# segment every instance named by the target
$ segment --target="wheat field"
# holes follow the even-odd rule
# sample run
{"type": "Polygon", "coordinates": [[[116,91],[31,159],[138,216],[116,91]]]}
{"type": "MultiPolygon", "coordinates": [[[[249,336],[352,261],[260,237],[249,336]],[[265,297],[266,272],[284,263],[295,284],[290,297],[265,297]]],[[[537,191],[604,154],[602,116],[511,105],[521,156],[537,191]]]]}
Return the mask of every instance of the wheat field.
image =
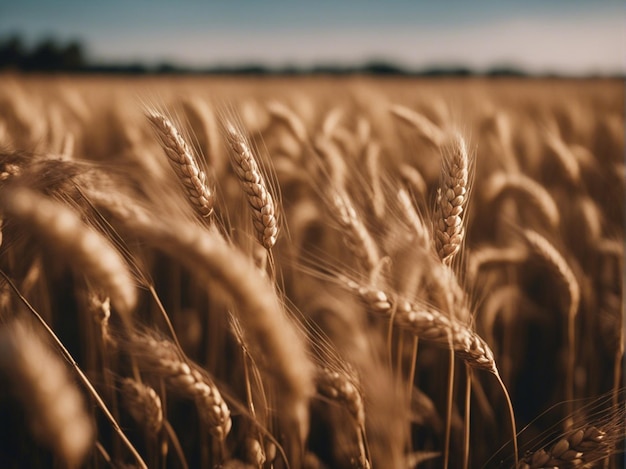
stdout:
{"type": "Polygon", "coordinates": [[[0,467],[301,468],[461,468],[622,467],[625,437],[623,280],[624,198],[624,86],[620,80],[344,78],[79,77],[0,76],[0,467]]]}

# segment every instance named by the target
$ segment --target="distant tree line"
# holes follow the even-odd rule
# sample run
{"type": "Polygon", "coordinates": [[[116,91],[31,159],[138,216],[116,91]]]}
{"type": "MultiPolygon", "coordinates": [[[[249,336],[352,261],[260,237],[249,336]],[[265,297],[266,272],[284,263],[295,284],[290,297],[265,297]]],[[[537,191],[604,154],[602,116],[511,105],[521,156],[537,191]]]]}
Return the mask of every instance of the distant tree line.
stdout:
{"type": "Polygon", "coordinates": [[[31,47],[27,47],[24,42],[19,36],[15,35],[0,41],[0,69],[10,69],[26,71],[40,71],[44,72],[57,71],[78,71],[84,69],[87,64],[83,45],[78,41],[70,41],[63,44],[50,37],[42,40],[31,47]]]}
{"type": "MultiPolygon", "coordinates": [[[[493,77],[516,77],[527,76],[526,71],[514,66],[501,66],[482,72],[460,65],[424,67],[418,70],[411,70],[383,60],[375,60],[356,66],[328,65],[320,64],[309,67],[288,66],[280,68],[273,68],[260,64],[242,64],[234,66],[214,65],[201,68],[191,68],[168,63],[149,66],[143,63],[95,63],[87,58],[84,45],[77,39],[62,44],[54,38],[45,38],[29,48],[18,34],[0,39],[0,71],[12,70],[27,72],[103,73],[112,74],[202,74],[225,75],[337,75],[363,74],[382,76],[459,77],[484,76],[493,77]]],[[[558,76],[558,74],[544,74],[543,77],[558,76]]]]}

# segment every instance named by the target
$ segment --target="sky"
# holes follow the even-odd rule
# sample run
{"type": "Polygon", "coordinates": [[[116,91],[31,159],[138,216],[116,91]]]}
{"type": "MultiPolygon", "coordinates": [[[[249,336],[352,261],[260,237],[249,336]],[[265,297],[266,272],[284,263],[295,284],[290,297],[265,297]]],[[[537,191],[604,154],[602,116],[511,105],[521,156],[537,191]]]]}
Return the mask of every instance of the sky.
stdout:
{"type": "Polygon", "coordinates": [[[125,62],[138,61],[150,64],[166,61],[189,66],[260,64],[272,66],[310,66],[316,64],[355,65],[374,60],[386,60],[411,68],[452,65],[464,65],[480,70],[502,65],[514,65],[532,72],[556,72],[568,74],[626,72],[626,3],[622,0],[450,0],[431,1],[409,0],[311,0],[234,0],[218,2],[203,0],[117,0],[100,1],[78,0],[5,0],[0,3],[0,38],[16,33],[31,42],[51,36],[63,41],[78,39],[85,43],[90,59],[106,62],[125,62]]]}

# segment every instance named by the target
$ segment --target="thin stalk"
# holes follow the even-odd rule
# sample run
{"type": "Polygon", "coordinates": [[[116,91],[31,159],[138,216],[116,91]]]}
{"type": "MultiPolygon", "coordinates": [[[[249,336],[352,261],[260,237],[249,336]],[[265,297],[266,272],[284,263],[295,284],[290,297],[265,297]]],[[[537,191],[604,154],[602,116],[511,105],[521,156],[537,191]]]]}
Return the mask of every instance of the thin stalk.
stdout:
{"type": "Polygon", "coordinates": [[[95,441],[95,446],[97,450],[103,458],[107,464],[108,463],[111,467],[112,466],[112,462],[111,458],[109,454],[104,447],[100,442],[101,441],[95,441]]]}
{"type": "Polygon", "coordinates": [[[180,352],[182,353],[186,362],[186,357],[180,344],[176,334],[175,330],[167,313],[153,285],[149,283],[147,286],[165,322],[170,334],[172,339],[180,352]]]}
{"type": "Polygon", "coordinates": [[[452,348],[449,352],[449,365],[447,397],[446,412],[446,424],[444,448],[444,462],[443,469],[448,469],[450,448],[451,428],[454,389],[455,359],[454,351],[452,348]]]}
{"type": "MultiPolygon", "coordinates": [[[[167,457],[169,453],[169,446],[167,436],[164,432],[165,432],[165,424],[168,424],[167,416],[168,414],[166,388],[164,380],[161,378],[159,381],[159,391],[160,389],[159,397],[161,398],[162,406],[162,411],[164,418],[164,427],[162,428],[159,436],[160,440],[160,447],[161,465],[162,469],[167,469],[167,457]]],[[[184,461],[184,455],[182,461],[180,462],[184,461]]]]}
{"type": "Polygon", "coordinates": [[[397,353],[396,358],[396,370],[399,381],[401,384],[403,375],[402,367],[402,363],[404,343],[404,331],[401,331],[400,330],[396,348],[397,353]]]}
{"type": "Polygon", "coordinates": [[[466,383],[465,406],[465,414],[464,419],[465,421],[464,438],[463,469],[469,469],[470,436],[471,399],[472,381],[472,370],[467,363],[465,367],[466,371],[466,383]]]}
{"type": "Polygon", "coordinates": [[[495,372],[495,375],[500,385],[504,395],[507,402],[509,412],[511,427],[514,448],[514,452],[515,466],[513,467],[518,467],[519,461],[519,454],[517,436],[516,425],[513,407],[511,399],[507,389],[499,374],[495,372]]]}
{"type": "Polygon", "coordinates": [[[411,399],[414,382],[416,370],[417,358],[418,352],[419,338],[414,334],[413,338],[411,360],[410,371],[408,381],[408,392],[409,400],[411,399]]]}
{"type": "Polygon", "coordinates": [[[180,462],[183,469],[190,469],[187,462],[179,440],[176,434],[168,420],[164,420],[164,428],[167,433],[169,439],[172,444],[180,462]]]}
{"type": "MultiPolygon", "coordinates": [[[[408,409],[411,409],[412,396],[416,370],[417,358],[418,351],[419,339],[415,334],[412,340],[412,345],[411,360],[407,385],[407,391],[408,409]]],[[[412,452],[411,439],[412,438],[408,438],[407,441],[408,449],[407,447],[409,453],[412,452]]],[[[411,423],[409,420],[408,425],[408,435],[411,435],[411,423]]]]}

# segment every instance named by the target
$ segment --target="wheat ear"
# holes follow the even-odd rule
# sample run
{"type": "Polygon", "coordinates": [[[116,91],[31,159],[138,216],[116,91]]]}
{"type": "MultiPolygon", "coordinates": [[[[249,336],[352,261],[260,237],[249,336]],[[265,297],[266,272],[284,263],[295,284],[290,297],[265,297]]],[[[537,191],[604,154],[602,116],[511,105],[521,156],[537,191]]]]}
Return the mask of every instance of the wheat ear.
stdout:
{"type": "Polygon", "coordinates": [[[218,389],[206,372],[185,360],[174,343],[146,334],[135,333],[128,345],[129,350],[137,360],[140,367],[144,370],[164,379],[171,390],[194,400],[199,413],[199,417],[208,427],[210,433],[221,441],[227,436],[232,426],[229,410],[218,389]]]}
{"type": "Polygon", "coordinates": [[[426,196],[428,189],[426,182],[418,169],[411,165],[406,163],[399,163],[398,170],[399,176],[414,196],[418,196],[422,199],[426,196]]]}
{"type": "Polygon", "coordinates": [[[553,156],[560,166],[566,179],[573,187],[577,187],[581,181],[581,171],[579,163],[569,147],[561,138],[558,134],[546,131],[544,134],[545,142],[549,153],[553,156]]]}
{"type": "Polygon", "coordinates": [[[369,469],[371,466],[368,453],[366,448],[365,431],[365,411],[362,396],[358,384],[353,376],[349,373],[343,370],[332,370],[325,367],[323,368],[318,368],[316,375],[316,384],[317,392],[322,396],[335,402],[345,408],[353,418],[358,438],[359,454],[358,467],[365,469],[369,469]]]}
{"type": "Polygon", "coordinates": [[[118,252],[106,238],[84,224],[78,215],[63,205],[27,189],[19,188],[5,192],[2,197],[2,203],[6,213],[32,229],[44,243],[62,259],[67,259],[76,270],[87,276],[101,290],[109,295],[114,306],[124,319],[129,319],[136,303],[136,293],[133,281],[125,262],[118,252]]]}
{"type": "Polygon", "coordinates": [[[156,436],[160,431],[163,425],[163,410],[161,400],[155,390],[149,386],[145,384],[130,378],[124,378],[121,382],[121,388],[122,400],[131,417],[147,431],[151,435],[156,436]]]}
{"type": "Polygon", "coordinates": [[[301,144],[307,144],[309,137],[305,125],[295,112],[281,102],[276,101],[272,101],[267,104],[267,109],[271,117],[281,122],[283,122],[295,137],[301,144]]]}
{"type": "Polygon", "coordinates": [[[145,114],[156,131],[163,149],[167,156],[171,167],[177,176],[184,189],[188,199],[197,212],[203,217],[209,217],[213,211],[214,201],[214,195],[211,189],[207,186],[205,173],[199,167],[198,163],[189,146],[173,123],[164,115],[154,110],[150,110],[145,114]]]}
{"type": "Polygon", "coordinates": [[[335,191],[331,196],[331,203],[334,210],[335,217],[340,226],[343,231],[344,236],[344,240],[351,252],[368,274],[371,274],[376,271],[380,264],[380,256],[377,245],[361,219],[358,215],[349,197],[345,192],[335,191]]]}
{"type": "Polygon", "coordinates": [[[198,96],[193,96],[182,101],[182,105],[186,115],[198,139],[207,161],[211,168],[215,169],[215,174],[222,174],[225,161],[219,138],[219,125],[214,111],[209,105],[209,103],[198,96]]]}
{"type": "MultiPolygon", "coordinates": [[[[329,138],[332,138],[335,131],[339,126],[344,118],[344,110],[339,106],[335,106],[328,111],[325,116],[322,122],[321,127],[321,134],[329,138]]],[[[369,135],[367,139],[369,141],[369,135]]]]}
{"type": "Polygon", "coordinates": [[[526,250],[518,246],[498,247],[494,247],[490,245],[485,245],[469,251],[469,256],[467,264],[467,278],[476,283],[479,274],[481,270],[490,267],[498,267],[509,264],[519,264],[526,260],[528,256],[526,250]]]}
{"type": "Polygon", "coordinates": [[[322,160],[329,175],[330,180],[334,186],[342,189],[346,187],[346,183],[348,170],[346,161],[336,143],[328,137],[324,135],[318,135],[313,141],[313,147],[322,160]]]}
{"type": "Polygon", "coordinates": [[[375,141],[369,141],[365,149],[365,154],[364,158],[369,180],[371,185],[372,194],[371,195],[371,201],[374,213],[379,220],[383,219],[385,215],[385,198],[382,185],[381,176],[381,145],[375,141]]]}
{"type": "Polygon", "coordinates": [[[111,315],[110,302],[110,298],[106,297],[102,297],[93,291],[90,291],[87,300],[87,305],[88,311],[92,314],[100,329],[102,339],[104,343],[111,343],[112,338],[109,329],[109,320],[111,315]]]}
{"type": "Polygon", "coordinates": [[[540,184],[524,174],[518,173],[510,173],[498,172],[492,176],[485,184],[484,195],[489,203],[497,202],[503,198],[508,194],[515,195],[535,208],[545,222],[553,229],[557,229],[560,221],[560,211],[549,192],[540,184]]]}
{"type": "Polygon", "coordinates": [[[517,467],[521,469],[536,469],[548,467],[561,468],[578,467],[583,466],[588,468],[587,464],[604,459],[610,456],[612,452],[611,436],[594,426],[588,426],[579,429],[558,440],[548,449],[541,449],[530,453],[520,460],[517,467]]]}
{"type": "Polygon", "coordinates": [[[441,176],[435,204],[434,219],[434,228],[435,248],[441,260],[446,264],[450,264],[455,256],[460,250],[464,240],[465,231],[463,217],[468,198],[469,182],[469,158],[465,142],[462,136],[458,133],[453,136],[451,144],[443,155],[441,176]]]}
{"type": "Polygon", "coordinates": [[[318,393],[325,397],[341,404],[350,414],[357,424],[362,428],[365,424],[365,412],[362,397],[357,384],[347,373],[325,368],[318,368],[316,376],[316,386],[318,393]]]}
{"type": "Polygon", "coordinates": [[[421,216],[416,209],[410,195],[406,189],[400,188],[397,193],[397,199],[401,210],[401,214],[411,229],[415,238],[416,243],[426,251],[429,251],[431,247],[431,234],[421,216]]]}
{"type": "Polygon", "coordinates": [[[64,364],[42,341],[21,322],[16,321],[0,329],[0,373],[3,377],[3,387],[8,386],[22,404],[34,437],[50,449],[69,467],[78,467],[87,455],[93,444],[94,436],[94,427],[87,413],[83,397],[70,378],[64,364]]]}
{"type": "Polygon", "coordinates": [[[241,183],[248,200],[249,205],[252,210],[253,222],[258,241],[267,249],[271,249],[275,244],[278,233],[278,224],[275,204],[266,182],[260,170],[253,152],[244,135],[230,122],[226,122],[225,126],[227,139],[233,151],[231,161],[234,170],[241,183]]]}
{"type": "Polygon", "coordinates": [[[487,343],[476,333],[459,321],[447,317],[438,311],[418,306],[406,300],[392,297],[382,290],[369,286],[361,285],[347,278],[341,278],[342,284],[351,290],[371,312],[393,320],[393,324],[410,332],[422,339],[447,347],[451,345],[456,355],[474,368],[484,369],[498,375],[493,353],[487,343]]]}
{"type": "Polygon", "coordinates": [[[411,109],[401,105],[393,105],[390,110],[392,115],[414,128],[422,138],[436,148],[440,148],[445,143],[445,134],[440,128],[425,116],[411,109]]]}

